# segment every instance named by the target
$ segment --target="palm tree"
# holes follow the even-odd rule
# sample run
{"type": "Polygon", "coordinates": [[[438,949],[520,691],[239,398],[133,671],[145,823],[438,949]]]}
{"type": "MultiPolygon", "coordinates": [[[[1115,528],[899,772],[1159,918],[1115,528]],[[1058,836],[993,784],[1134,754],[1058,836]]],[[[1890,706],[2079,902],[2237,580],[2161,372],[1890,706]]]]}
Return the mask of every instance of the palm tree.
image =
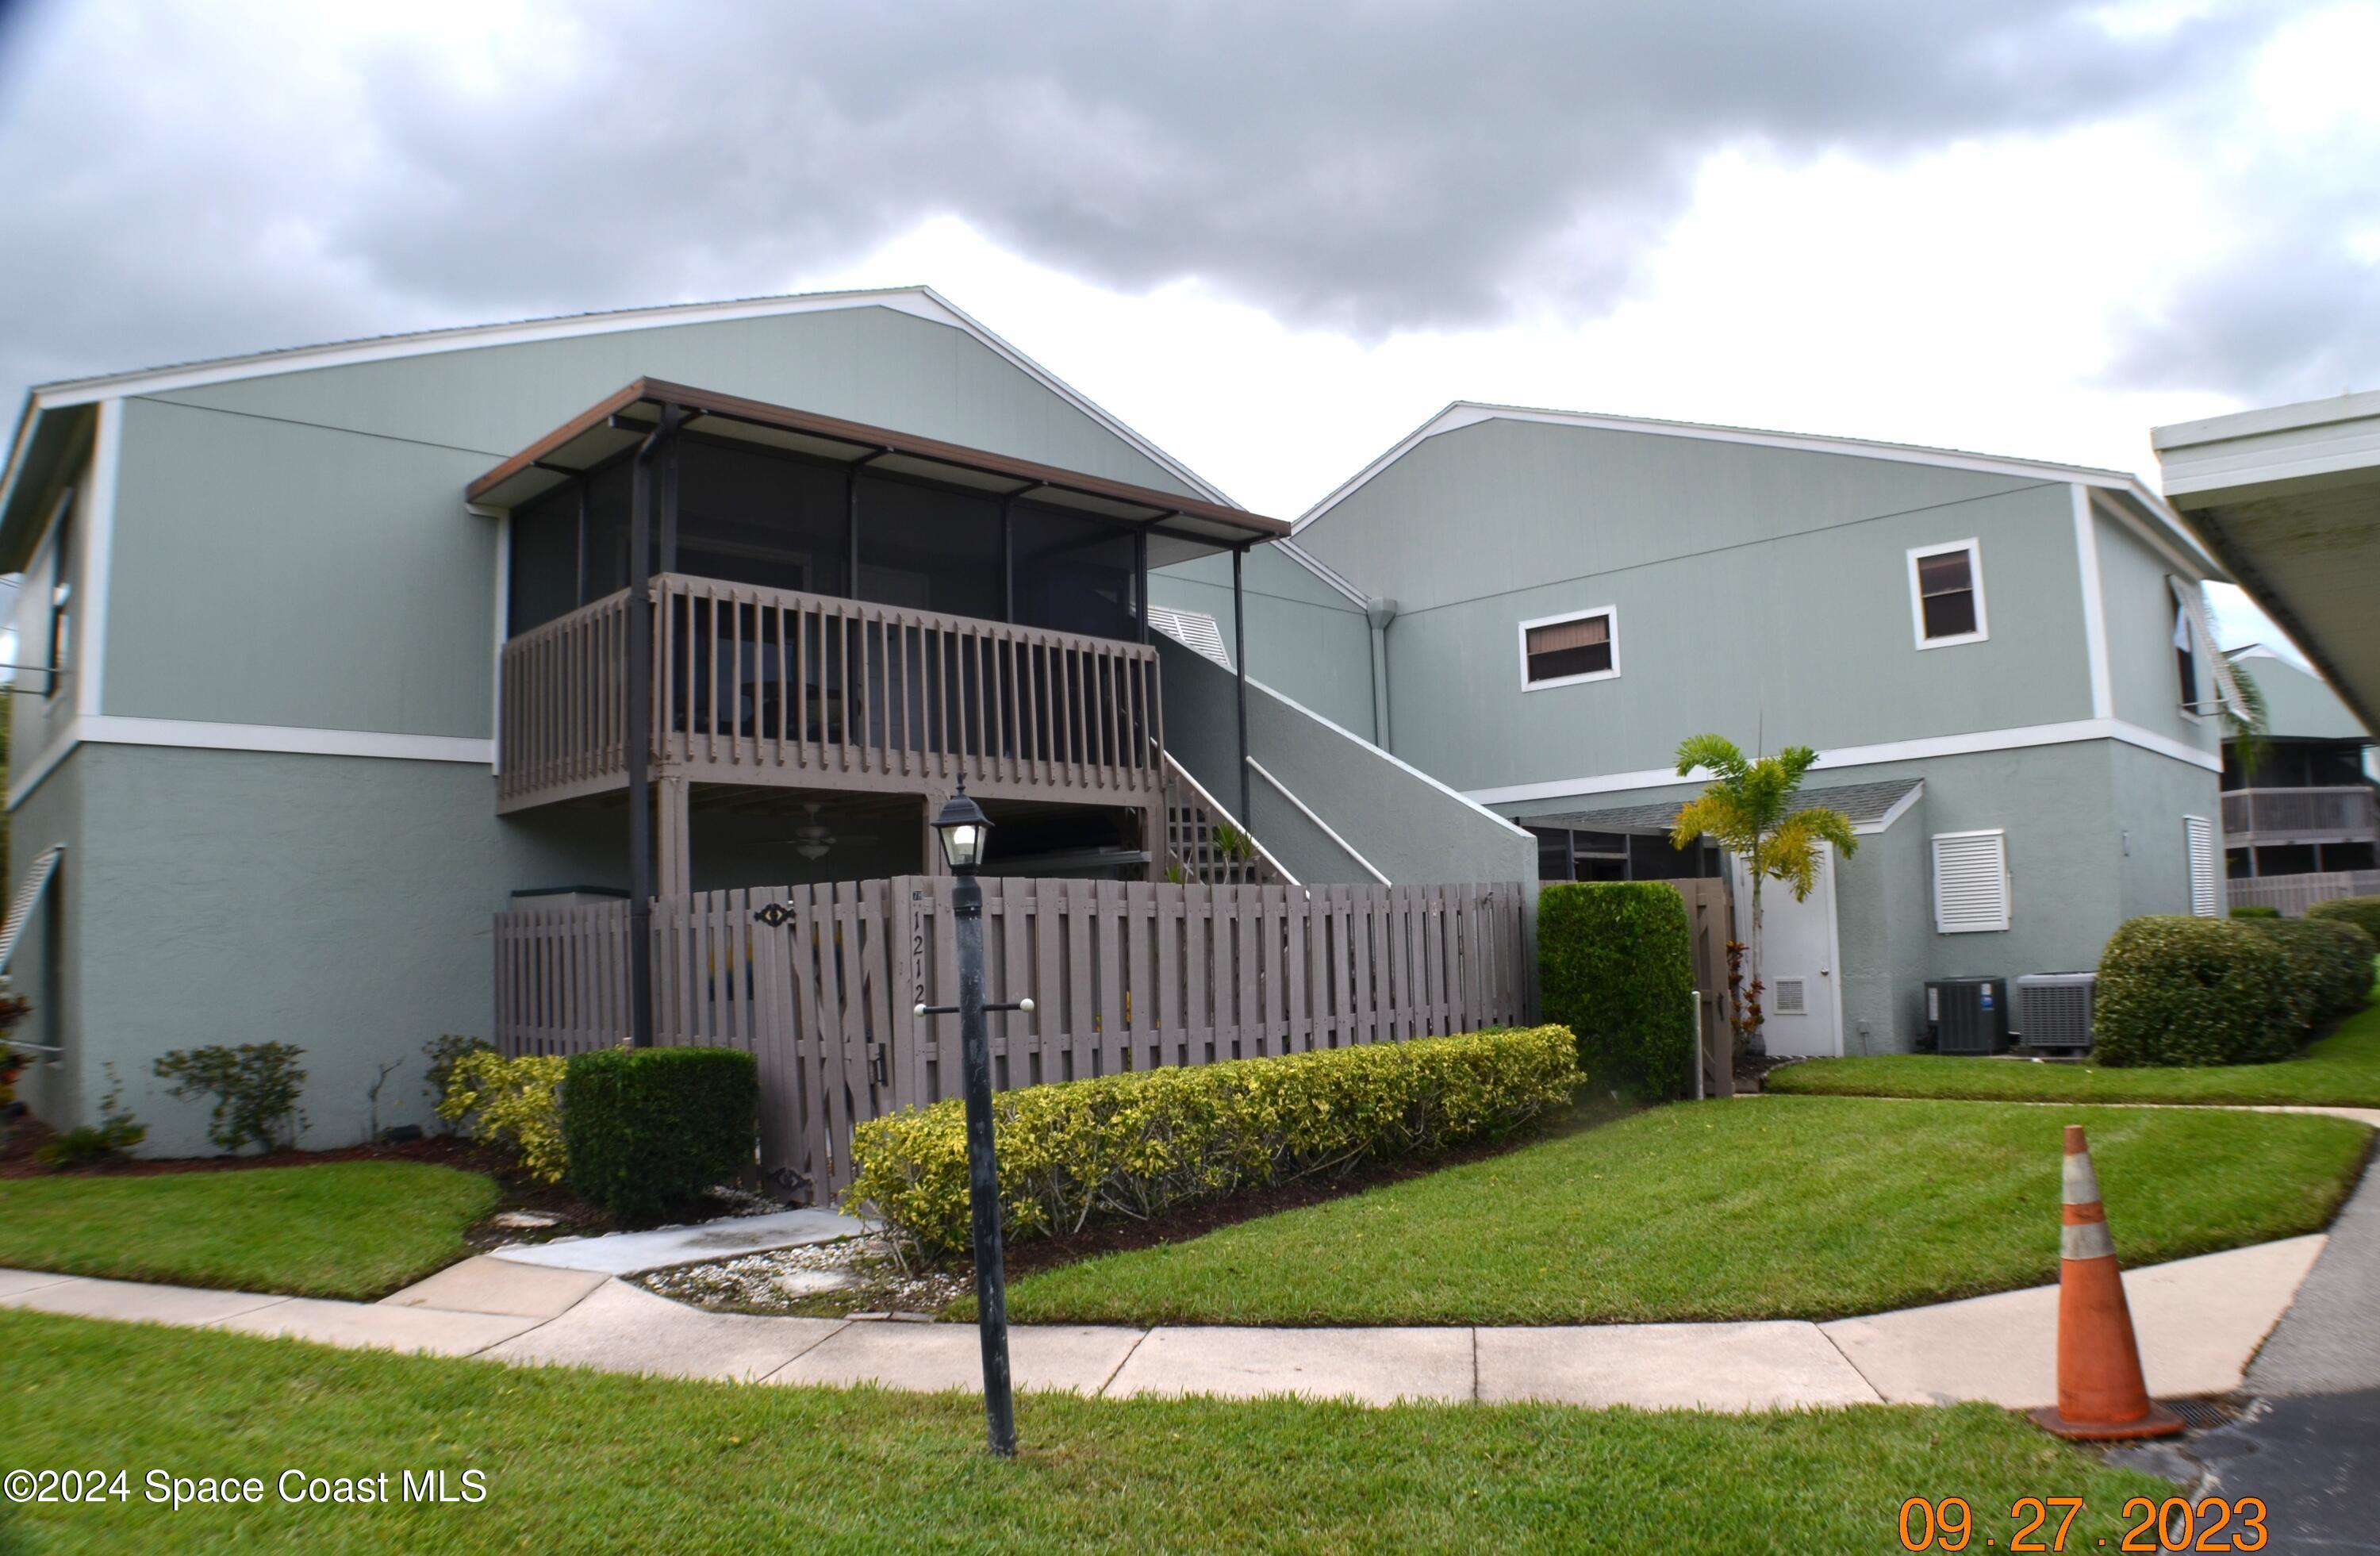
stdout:
{"type": "Polygon", "coordinates": [[[1764,1054],[1761,1006],[1762,886],[1767,878],[1784,881],[1800,902],[1813,890],[1821,861],[1820,844],[1831,844],[1846,857],[1858,846],[1848,819],[1836,809],[1818,806],[1797,807],[1794,802],[1803,776],[1817,759],[1813,748],[1791,747],[1775,756],[1747,760],[1738,747],[1721,735],[1707,734],[1690,737],[1678,749],[1677,772],[1682,778],[1700,769],[1712,772],[1715,781],[1680,810],[1672,828],[1671,844],[1681,849],[1706,835],[1744,862],[1752,892],[1749,1002],[1739,993],[1734,1023],[1751,1054],[1764,1054]]]}

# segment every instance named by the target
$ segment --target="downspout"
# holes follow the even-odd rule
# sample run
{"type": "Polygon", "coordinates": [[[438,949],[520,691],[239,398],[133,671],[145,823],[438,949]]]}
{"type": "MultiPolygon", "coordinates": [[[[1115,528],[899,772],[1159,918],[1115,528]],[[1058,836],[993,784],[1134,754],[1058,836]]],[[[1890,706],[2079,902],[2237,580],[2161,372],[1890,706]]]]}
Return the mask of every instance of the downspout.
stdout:
{"type": "Polygon", "coordinates": [[[1235,687],[1240,808],[1238,815],[1240,825],[1254,832],[1251,800],[1250,750],[1247,729],[1247,680],[1243,577],[1245,546],[1232,548],[1232,577],[1235,687]]]}
{"type": "Polygon", "coordinates": [[[1400,611],[1398,602],[1391,599],[1375,598],[1367,602],[1366,613],[1370,630],[1372,678],[1376,742],[1383,750],[1393,750],[1390,723],[1390,689],[1386,631],[1400,611]]]}

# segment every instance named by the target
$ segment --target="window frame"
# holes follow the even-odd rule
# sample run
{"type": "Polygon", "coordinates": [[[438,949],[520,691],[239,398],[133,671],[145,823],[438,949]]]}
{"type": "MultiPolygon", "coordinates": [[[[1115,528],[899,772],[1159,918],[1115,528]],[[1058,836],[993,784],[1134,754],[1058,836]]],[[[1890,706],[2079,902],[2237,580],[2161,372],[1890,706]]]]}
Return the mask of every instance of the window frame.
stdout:
{"type": "Polygon", "coordinates": [[[1611,679],[1621,675],[1620,632],[1617,605],[1604,605],[1522,621],[1516,627],[1522,690],[1531,692],[1611,679]],[[1560,625],[1597,616],[1607,617],[1611,663],[1606,670],[1534,680],[1530,677],[1528,639],[1531,629],[1560,625]]]}
{"type": "Polygon", "coordinates": [[[1937,934],[2006,932],[2013,927],[2013,882],[2006,827],[1961,830],[1931,834],[1928,841],[1929,870],[1933,914],[1937,934]],[[1997,839],[2000,877],[1999,918],[1997,923],[1949,924],[1944,921],[1941,882],[1941,845],[1944,842],[1985,837],[1997,839]]]}
{"type": "Polygon", "coordinates": [[[1985,590],[1979,538],[1972,537],[1961,541],[1909,548],[1906,557],[1914,644],[1921,650],[1989,641],[1985,590]],[[1936,637],[1927,637],[1920,568],[1922,560],[1962,552],[1968,555],[1971,590],[1974,605],[1975,627],[1970,632],[1936,637]]]}

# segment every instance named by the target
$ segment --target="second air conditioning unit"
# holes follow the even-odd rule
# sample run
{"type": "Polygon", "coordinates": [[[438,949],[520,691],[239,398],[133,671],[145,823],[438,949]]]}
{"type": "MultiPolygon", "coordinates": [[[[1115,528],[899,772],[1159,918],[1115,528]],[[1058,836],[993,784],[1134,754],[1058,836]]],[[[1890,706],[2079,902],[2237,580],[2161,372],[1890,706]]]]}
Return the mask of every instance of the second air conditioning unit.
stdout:
{"type": "Polygon", "coordinates": [[[2019,1035],[2027,1047],[2088,1052],[2093,1046],[2093,1015],[2096,974],[2088,971],[2021,976],[2017,980],[2019,1035]]]}

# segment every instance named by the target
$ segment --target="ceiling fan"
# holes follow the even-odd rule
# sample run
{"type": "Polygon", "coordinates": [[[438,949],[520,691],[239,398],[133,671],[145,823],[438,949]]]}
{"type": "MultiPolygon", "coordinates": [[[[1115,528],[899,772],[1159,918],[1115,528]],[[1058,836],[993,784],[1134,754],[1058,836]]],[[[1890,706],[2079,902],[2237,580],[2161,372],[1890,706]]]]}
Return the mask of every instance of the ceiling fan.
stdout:
{"type": "Polygon", "coordinates": [[[835,845],[868,844],[876,841],[872,835],[858,833],[839,833],[835,829],[821,822],[820,813],[823,808],[822,802],[805,802],[802,808],[806,813],[805,821],[794,828],[790,837],[770,841],[778,845],[791,845],[801,857],[811,861],[823,858],[835,845]]]}

